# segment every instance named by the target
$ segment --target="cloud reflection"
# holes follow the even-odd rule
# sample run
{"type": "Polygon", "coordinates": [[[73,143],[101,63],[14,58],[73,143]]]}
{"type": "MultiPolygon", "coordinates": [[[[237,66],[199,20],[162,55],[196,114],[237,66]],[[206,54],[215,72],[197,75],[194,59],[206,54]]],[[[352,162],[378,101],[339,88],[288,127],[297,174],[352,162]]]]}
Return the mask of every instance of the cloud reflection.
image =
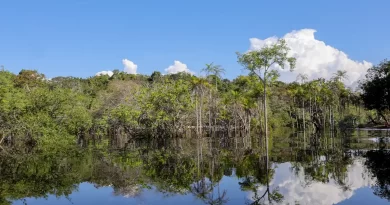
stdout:
{"type": "MultiPolygon", "coordinates": [[[[344,181],[346,186],[339,185],[335,180],[330,178],[328,183],[324,183],[316,181],[308,181],[307,177],[305,178],[304,170],[302,169],[298,170],[295,174],[292,174],[293,165],[290,163],[286,163],[278,164],[275,170],[275,174],[272,181],[270,183],[270,189],[279,189],[279,193],[284,196],[283,204],[296,204],[297,202],[300,204],[327,204],[336,204],[353,196],[355,190],[365,187],[370,187],[375,184],[375,180],[369,175],[364,165],[364,159],[358,158],[352,164],[348,166],[344,181]]],[[[258,194],[262,194],[266,190],[266,186],[260,186],[257,190],[258,194]]],[[[252,200],[254,194],[253,192],[248,195],[248,199],[252,200]]]]}

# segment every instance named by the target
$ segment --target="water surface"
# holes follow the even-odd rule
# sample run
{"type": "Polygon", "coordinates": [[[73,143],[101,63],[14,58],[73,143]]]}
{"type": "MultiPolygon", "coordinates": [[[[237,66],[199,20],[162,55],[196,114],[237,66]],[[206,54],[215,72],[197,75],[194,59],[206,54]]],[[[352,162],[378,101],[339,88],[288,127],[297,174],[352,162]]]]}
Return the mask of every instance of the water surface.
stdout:
{"type": "Polygon", "coordinates": [[[33,205],[56,204],[62,205],[81,204],[245,204],[388,204],[390,197],[390,153],[387,142],[388,131],[374,130],[376,131],[359,130],[341,134],[329,134],[318,136],[302,133],[280,132],[273,135],[271,142],[268,164],[263,150],[255,135],[231,134],[206,136],[198,139],[147,140],[131,140],[120,138],[112,138],[99,141],[85,140],[82,145],[63,150],[52,150],[48,152],[11,152],[7,154],[2,152],[0,164],[1,194],[0,204],[29,204],[33,205]]]}

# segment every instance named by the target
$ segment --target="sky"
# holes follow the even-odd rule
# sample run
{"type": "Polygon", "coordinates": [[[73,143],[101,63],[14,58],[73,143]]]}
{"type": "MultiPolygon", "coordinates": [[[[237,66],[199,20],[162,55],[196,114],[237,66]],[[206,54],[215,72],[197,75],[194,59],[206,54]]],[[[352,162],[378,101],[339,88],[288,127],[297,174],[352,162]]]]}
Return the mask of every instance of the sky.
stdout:
{"type": "Polygon", "coordinates": [[[246,73],[237,62],[236,53],[260,48],[266,44],[274,42],[279,38],[285,38],[291,48],[290,55],[298,58],[295,73],[281,72],[281,80],[293,81],[298,73],[306,73],[310,79],[319,77],[330,78],[337,69],[347,70],[350,84],[356,83],[364,74],[368,68],[386,58],[390,58],[390,27],[388,26],[390,18],[390,0],[347,0],[343,1],[337,0],[318,1],[308,0],[272,0],[213,1],[199,0],[195,1],[163,0],[128,0],[124,1],[76,0],[59,1],[45,0],[11,0],[0,0],[0,65],[17,74],[22,69],[35,69],[49,77],[64,76],[88,77],[97,74],[110,74],[115,68],[130,73],[150,74],[154,71],[165,73],[173,73],[181,71],[190,72],[198,75],[205,64],[213,62],[223,67],[226,71],[225,77],[230,79],[246,73]]]}

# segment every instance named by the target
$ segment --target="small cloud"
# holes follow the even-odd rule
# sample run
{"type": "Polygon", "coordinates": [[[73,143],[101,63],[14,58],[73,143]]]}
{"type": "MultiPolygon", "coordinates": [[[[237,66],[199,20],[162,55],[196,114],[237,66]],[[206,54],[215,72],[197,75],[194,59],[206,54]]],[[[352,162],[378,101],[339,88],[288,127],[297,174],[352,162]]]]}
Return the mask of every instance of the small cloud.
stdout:
{"type": "Polygon", "coordinates": [[[125,72],[129,74],[137,74],[137,68],[138,66],[133,62],[127,59],[123,59],[122,62],[124,66],[124,72],[125,72]]]}
{"type": "Polygon", "coordinates": [[[98,76],[107,75],[111,77],[113,74],[113,72],[111,71],[101,71],[95,74],[95,76],[98,76]]]}
{"type": "MultiPolygon", "coordinates": [[[[124,70],[123,71],[129,74],[137,74],[137,68],[138,66],[134,63],[131,61],[127,59],[123,59],[122,62],[124,66],[124,70]]],[[[111,71],[101,71],[97,73],[96,72],[95,76],[108,75],[111,77],[113,74],[113,72],[111,71]]]]}
{"type": "Polygon", "coordinates": [[[187,65],[179,61],[175,60],[173,65],[172,65],[165,69],[165,71],[169,74],[174,74],[182,72],[187,72],[185,73],[193,74],[193,72],[188,69],[187,65]]]}

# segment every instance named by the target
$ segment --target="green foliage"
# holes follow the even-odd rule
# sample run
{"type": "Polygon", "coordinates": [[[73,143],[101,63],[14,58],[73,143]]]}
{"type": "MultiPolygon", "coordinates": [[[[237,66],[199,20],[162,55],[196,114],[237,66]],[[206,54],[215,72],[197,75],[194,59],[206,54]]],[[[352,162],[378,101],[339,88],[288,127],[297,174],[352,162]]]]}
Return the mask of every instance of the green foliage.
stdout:
{"type": "Polygon", "coordinates": [[[117,124],[122,125],[128,127],[137,127],[138,125],[138,119],[140,115],[140,111],[135,110],[130,106],[123,105],[119,105],[119,106],[115,108],[110,111],[110,116],[111,124],[117,124]]]}
{"type": "MultiPolygon", "coordinates": [[[[46,141],[61,142],[68,140],[72,142],[82,137],[94,137],[108,135],[126,135],[131,138],[146,133],[170,136],[185,132],[188,128],[208,129],[214,126],[231,129],[258,130],[264,132],[263,117],[268,113],[270,131],[287,126],[299,129],[314,127],[318,129],[340,125],[349,127],[373,121],[372,113],[361,108],[363,103],[371,94],[364,93],[361,99],[359,93],[351,91],[340,81],[346,77],[344,70],[337,72],[332,80],[317,79],[312,81],[307,81],[307,75],[300,75],[299,82],[285,83],[278,81],[278,73],[274,70],[267,70],[274,64],[290,63],[290,69],[294,67],[295,59],[287,57],[288,48],[283,40],[277,44],[244,54],[239,54],[239,60],[251,73],[247,76],[239,76],[231,81],[223,78],[224,68],[212,63],[205,66],[204,70],[208,76],[203,78],[186,73],[163,75],[156,71],[151,76],[128,74],[123,72],[115,71],[113,76],[104,75],[87,78],[58,77],[48,80],[37,71],[23,70],[17,75],[4,71],[0,71],[0,127],[4,143],[13,143],[17,141],[34,144],[41,143],[46,141]],[[266,86],[271,86],[272,89],[265,90],[266,86]],[[57,140],[57,136],[65,136],[57,140]],[[351,123],[351,118],[356,120],[351,123]]],[[[383,63],[380,67],[371,70],[365,85],[372,85],[374,79],[384,81],[387,63],[383,63]]],[[[384,117],[386,113],[385,101],[378,100],[367,108],[378,110],[384,117]]]]}
{"type": "Polygon", "coordinates": [[[274,78],[278,75],[276,70],[268,72],[272,65],[278,65],[282,68],[286,67],[285,66],[285,62],[289,62],[290,70],[294,70],[296,59],[292,57],[287,56],[289,49],[284,39],[280,39],[278,42],[270,46],[266,46],[258,50],[251,51],[247,53],[243,54],[237,53],[238,58],[238,62],[242,64],[250,73],[256,75],[263,81],[267,81],[274,78]]]}
{"type": "Polygon", "coordinates": [[[168,131],[172,129],[178,129],[182,128],[185,124],[186,118],[188,114],[192,109],[190,87],[189,83],[185,82],[181,80],[176,81],[167,80],[163,84],[159,83],[154,84],[149,88],[143,90],[140,96],[139,103],[141,104],[142,120],[143,124],[149,126],[153,128],[157,128],[168,131]]]}
{"type": "Polygon", "coordinates": [[[388,119],[390,112],[390,61],[385,60],[379,64],[369,69],[366,75],[366,79],[361,83],[361,88],[363,92],[361,96],[363,101],[366,108],[376,110],[380,116],[384,118],[387,124],[388,123],[388,119]]]}
{"type": "Polygon", "coordinates": [[[33,88],[41,86],[44,82],[46,80],[44,75],[39,73],[35,70],[22,70],[16,77],[14,80],[14,81],[16,87],[25,88],[28,90],[32,89],[33,88]]]}

